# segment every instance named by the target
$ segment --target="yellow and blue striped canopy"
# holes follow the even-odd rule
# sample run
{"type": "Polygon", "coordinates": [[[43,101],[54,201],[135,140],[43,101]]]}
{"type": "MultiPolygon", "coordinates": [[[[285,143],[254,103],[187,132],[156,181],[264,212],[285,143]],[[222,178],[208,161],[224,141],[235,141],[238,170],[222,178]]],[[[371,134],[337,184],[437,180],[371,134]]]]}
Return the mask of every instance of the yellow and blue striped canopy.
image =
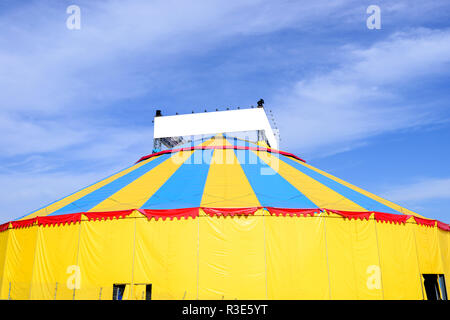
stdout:
{"type": "Polygon", "coordinates": [[[135,209],[171,209],[200,207],[223,208],[266,207],[291,208],[325,208],[333,210],[354,211],[371,211],[420,216],[411,211],[363,190],[311,166],[300,159],[289,154],[259,147],[253,143],[221,134],[216,136],[200,139],[172,151],[159,153],[143,158],[135,164],[113,175],[20,218],[21,220],[41,216],[50,216],[82,212],[102,212],[135,209]]]}

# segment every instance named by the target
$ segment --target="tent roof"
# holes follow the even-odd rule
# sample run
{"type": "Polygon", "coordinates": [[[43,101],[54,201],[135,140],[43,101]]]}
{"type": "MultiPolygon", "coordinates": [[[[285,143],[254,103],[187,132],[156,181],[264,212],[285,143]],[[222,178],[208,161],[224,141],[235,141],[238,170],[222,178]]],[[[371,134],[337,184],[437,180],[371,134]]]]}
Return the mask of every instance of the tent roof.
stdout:
{"type": "Polygon", "coordinates": [[[220,134],[183,145],[178,148],[143,157],[136,164],[18,219],[24,220],[38,216],[51,216],[82,212],[102,212],[135,209],[175,209],[199,207],[224,208],[267,207],[290,208],[325,208],[333,210],[353,211],[357,212],[368,211],[421,216],[409,210],[359,188],[311,166],[292,154],[276,150],[267,149],[254,143],[220,134]]]}

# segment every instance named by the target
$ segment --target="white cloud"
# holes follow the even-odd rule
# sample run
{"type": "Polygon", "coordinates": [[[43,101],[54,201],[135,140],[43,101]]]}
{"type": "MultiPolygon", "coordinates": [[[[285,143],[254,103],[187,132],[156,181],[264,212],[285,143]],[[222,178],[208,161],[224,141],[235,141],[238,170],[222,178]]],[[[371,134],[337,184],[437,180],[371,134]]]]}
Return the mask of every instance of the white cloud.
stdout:
{"type": "Polygon", "coordinates": [[[336,1],[326,6],[309,3],[300,4],[294,1],[284,1],[268,2],[260,0],[218,1],[150,1],[136,0],[125,3],[121,1],[80,1],[82,30],[71,31],[65,27],[66,14],[64,8],[53,8],[39,2],[18,8],[13,14],[0,16],[2,31],[0,35],[0,64],[3,69],[0,78],[2,109],[36,111],[47,113],[64,112],[68,109],[74,112],[88,108],[99,108],[121,99],[138,97],[149,91],[160,81],[162,68],[174,59],[182,59],[194,54],[202,54],[235,36],[246,36],[273,32],[284,28],[318,20],[334,9],[345,6],[343,1],[336,1]]]}
{"type": "Polygon", "coordinates": [[[166,67],[174,61],[182,60],[193,54],[201,55],[235,37],[272,32],[290,26],[318,19],[334,9],[347,6],[343,1],[337,1],[318,10],[319,4],[300,4],[290,1],[267,2],[260,0],[230,1],[197,1],[193,2],[136,0],[125,3],[121,1],[80,1],[82,28],[78,32],[66,29],[65,20],[67,16],[64,6],[52,6],[46,3],[33,2],[8,11],[0,15],[0,105],[0,147],[6,156],[47,152],[58,152],[71,147],[71,155],[77,153],[78,146],[84,144],[87,151],[95,149],[103,151],[88,154],[105,157],[134,146],[139,142],[151,140],[151,124],[146,130],[111,127],[99,117],[94,119],[88,118],[101,111],[105,116],[113,104],[142,96],[158,87],[164,78],[177,76],[166,74],[166,67]],[[98,126],[105,132],[98,132],[98,126]]]}
{"type": "MultiPolygon", "coordinates": [[[[365,9],[358,1],[295,1],[283,0],[270,2],[259,0],[213,1],[209,0],[195,1],[101,1],[81,0],[77,2],[82,11],[82,30],[70,31],[65,28],[65,6],[53,7],[45,2],[34,2],[0,13],[0,146],[3,156],[22,158],[3,166],[0,175],[0,197],[3,212],[12,219],[114,172],[123,164],[128,165],[140,156],[150,152],[152,126],[116,126],[95,115],[99,113],[106,115],[113,105],[128,99],[139,98],[156,89],[165,78],[177,77],[170,68],[174,62],[187,61],[193,56],[201,57],[229,41],[289,29],[301,33],[310,30],[328,31],[346,24],[365,26],[365,9]],[[60,169],[69,161],[80,163],[91,162],[90,172],[85,166],[60,169]]],[[[421,31],[415,39],[411,33],[397,35],[368,49],[350,48],[338,49],[348,56],[342,67],[298,82],[277,99],[277,105],[287,107],[281,111],[283,142],[294,148],[317,151],[326,146],[333,146],[333,150],[347,150],[365,138],[392,130],[423,124],[425,111],[414,106],[403,107],[396,91],[384,86],[440,71],[448,53],[448,32],[421,31]]],[[[421,3],[407,13],[418,19],[433,18],[421,3]]],[[[306,50],[293,43],[291,50],[306,50]]],[[[189,75],[183,85],[189,85],[189,75]]],[[[401,5],[390,12],[400,11],[401,5]]]]}
{"type": "Polygon", "coordinates": [[[339,67],[329,72],[306,78],[285,89],[275,97],[273,104],[284,108],[277,110],[276,116],[281,129],[283,146],[300,151],[304,154],[318,156],[350,147],[373,136],[398,130],[425,125],[442,120],[439,116],[439,106],[434,106],[432,101],[426,104],[416,103],[401,93],[403,87],[412,83],[421,83],[426,78],[449,73],[450,53],[450,30],[436,31],[419,29],[406,33],[398,33],[365,49],[350,47],[341,48],[347,55],[346,61],[339,67]]]}
{"type": "Polygon", "coordinates": [[[450,178],[426,178],[411,184],[394,186],[389,189],[385,191],[383,195],[393,201],[419,201],[435,199],[450,199],[450,178]]]}
{"type": "Polygon", "coordinates": [[[52,151],[56,150],[79,143],[87,141],[87,132],[77,130],[64,121],[57,121],[53,120],[47,121],[33,121],[23,119],[5,114],[0,113],[0,131],[1,135],[0,142],[0,148],[2,151],[2,156],[11,156],[28,153],[28,154],[52,151]]]}
{"type": "Polygon", "coordinates": [[[67,159],[92,160],[106,159],[110,157],[120,157],[122,153],[136,152],[133,156],[137,157],[143,153],[151,152],[153,134],[151,126],[144,127],[138,126],[129,127],[125,126],[119,127],[99,121],[86,119],[62,119],[44,120],[22,119],[0,113],[0,148],[2,152],[2,157],[12,157],[22,155],[44,154],[54,152],[58,152],[67,159]]]}
{"type": "Polygon", "coordinates": [[[0,214],[0,223],[17,218],[72,193],[109,175],[115,172],[106,170],[87,173],[76,172],[72,173],[68,172],[54,173],[26,174],[18,173],[0,174],[0,191],[2,207],[0,214]]]}

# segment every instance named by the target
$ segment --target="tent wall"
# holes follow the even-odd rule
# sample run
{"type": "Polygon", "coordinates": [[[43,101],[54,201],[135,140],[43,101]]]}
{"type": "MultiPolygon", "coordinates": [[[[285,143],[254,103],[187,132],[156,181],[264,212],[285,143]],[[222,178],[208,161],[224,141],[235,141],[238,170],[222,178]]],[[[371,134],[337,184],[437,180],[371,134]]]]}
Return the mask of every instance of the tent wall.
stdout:
{"type": "Polygon", "coordinates": [[[266,299],[266,294],[264,242],[264,221],[260,216],[222,217],[213,217],[201,216],[199,220],[199,270],[198,274],[199,292],[199,299],[266,299]]]}
{"type": "Polygon", "coordinates": [[[417,247],[417,251],[419,263],[419,269],[422,274],[442,274],[443,272],[442,259],[440,253],[439,246],[439,242],[436,230],[436,228],[414,224],[409,224],[409,227],[414,229],[416,239],[417,247]]]}
{"type": "Polygon", "coordinates": [[[330,279],[331,295],[331,299],[382,299],[383,295],[382,291],[382,287],[379,283],[379,260],[374,222],[373,220],[346,220],[332,215],[325,221],[326,230],[330,279]],[[371,281],[370,285],[367,281],[371,281]]]}
{"type": "Polygon", "coordinates": [[[330,295],[327,256],[325,238],[324,219],[317,217],[287,217],[265,216],[266,234],[267,269],[268,293],[268,299],[329,299],[330,295]]]}
{"type": "Polygon", "coordinates": [[[0,232],[0,299],[7,299],[8,296],[9,284],[5,275],[5,268],[7,256],[8,245],[8,241],[10,234],[10,230],[7,230],[3,232],[0,232]]]}
{"type": "Polygon", "coordinates": [[[414,231],[410,224],[394,224],[384,222],[375,224],[377,233],[380,257],[382,280],[384,299],[423,299],[420,270],[419,269],[416,244],[414,231]]]}
{"type": "Polygon", "coordinates": [[[370,220],[349,220],[337,215],[323,213],[310,217],[270,216],[267,211],[259,210],[254,215],[217,217],[203,214],[195,218],[149,220],[140,213],[119,219],[81,222],[56,226],[35,226],[0,232],[0,299],[113,299],[113,284],[126,284],[123,299],[145,299],[147,283],[152,285],[152,299],[425,299],[421,273],[445,274],[448,288],[450,276],[450,232],[436,228],[418,225],[411,219],[405,224],[394,224],[370,220]]]}
{"type": "MultiPolygon", "coordinates": [[[[436,230],[438,237],[440,252],[442,260],[443,272],[445,276],[446,282],[447,290],[450,290],[450,232],[441,230],[442,229],[436,229],[436,230]]],[[[447,292],[449,296],[450,292],[447,292]]]]}
{"type": "Polygon", "coordinates": [[[112,288],[113,284],[130,284],[132,279],[135,227],[135,218],[129,218],[127,219],[117,219],[102,221],[86,221],[81,223],[80,242],[79,246],[77,264],[80,268],[81,280],[80,288],[75,290],[75,299],[99,299],[100,294],[107,299],[112,299],[112,288]]]}
{"type": "Polygon", "coordinates": [[[136,219],[136,251],[134,263],[134,283],[152,284],[152,299],[197,299],[198,248],[198,227],[199,219],[183,219],[179,220],[158,220],[136,219]]]}
{"type": "Polygon", "coordinates": [[[38,234],[32,275],[31,288],[31,299],[56,299],[60,300],[73,298],[73,291],[71,287],[76,284],[74,283],[77,270],[76,254],[78,245],[80,224],[71,224],[63,227],[53,226],[42,226],[38,228],[38,234]]]}
{"type": "Polygon", "coordinates": [[[8,245],[7,256],[5,266],[5,274],[4,278],[8,283],[8,291],[9,289],[9,283],[11,283],[11,288],[9,294],[10,298],[14,300],[21,300],[30,299],[30,294],[32,274],[35,257],[35,248],[38,236],[38,226],[16,229],[9,229],[8,231],[10,234],[8,241],[8,245]]]}

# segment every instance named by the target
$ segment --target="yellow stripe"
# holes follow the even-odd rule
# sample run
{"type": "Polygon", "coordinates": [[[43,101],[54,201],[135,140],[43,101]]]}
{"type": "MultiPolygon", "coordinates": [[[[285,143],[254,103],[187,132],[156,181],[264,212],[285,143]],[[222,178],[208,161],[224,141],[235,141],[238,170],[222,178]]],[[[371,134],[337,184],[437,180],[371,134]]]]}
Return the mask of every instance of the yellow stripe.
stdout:
{"type": "MultiPolygon", "coordinates": [[[[88,194],[95,191],[100,188],[117,179],[142,166],[157,158],[151,158],[146,160],[142,161],[131,167],[117,173],[109,177],[79,191],[75,193],[53,203],[35,212],[20,219],[21,220],[33,218],[37,216],[46,216],[73,202],[78,200],[88,194]]],[[[214,142],[213,138],[205,141],[202,145],[208,145],[214,142]]],[[[179,156],[179,153],[174,154],[175,157],[179,156]]],[[[125,208],[129,210],[129,207],[125,208]]],[[[89,211],[93,211],[92,209],[89,211]]]]}
{"type": "Polygon", "coordinates": [[[46,216],[73,202],[98,189],[119,178],[140,167],[154,160],[156,158],[151,158],[147,160],[142,161],[131,167],[117,173],[109,177],[79,191],[62,199],[39,210],[29,215],[22,218],[21,220],[32,218],[39,216],[46,216]]]}
{"type": "MultiPolygon", "coordinates": [[[[210,207],[219,207],[223,208],[240,207],[248,207],[261,206],[251,186],[232,149],[215,149],[212,158],[201,203],[201,206],[210,207]]],[[[224,138],[222,141],[224,145],[230,145],[224,138]]]]}
{"type": "Polygon", "coordinates": [[[193,151],[184,151],[175,153],[169,158],[120,190],[89,210],[90,212],[103,211],[108,211],[125,210],[133,208],[139,208],[164,184],[183,163],[187,159],[192,155],[193,151]]]}
{"type": "Polygon", "coordinates": [[[228,135],[228,139],[235,139],[241,141],[246,142],[250,144],[256,146],[254,147],[261,146],[265,146],[269,147],[266,145],[268,144],[263,141],[254,142],[249,140],[244,139],[233,136],[228,135]]]}
{"type": "Polygon", "coordinates": [[[219,146],[230,145],[227,141],[223,135],[224,134],[218,134],[209,140],[207,145],[210,146],[219,146]]]}
{"type": "Polygon", "coordinates": [[[264,141],[258,141],[257,145],[265,148],[270,148],[270,146],[264,141]]]}
{"type": "Polygon", "coordinates": [[[324,185],[293,167],[269,153],[262,151],[252,151],[255,153],[273,169],[292,185],[320,208],[332,208],[336,210],[361,211],[366,211],[364,208],[324,185]]]}
{"type": "Polygon", "coordinates": [[[329,174],[321,170],[311,166],[310,165],[295,159],[292,159],[295,161],[333,180],[344,185],[349,188],[354,190],[364,195],[385,205],[395,210],[404,214],[411,215],[424,218],[424,217],[410,210],[400,206],[394,203],[380,197],[362,189],[329,174]]]}
{"type": "MultiPolygon", "coordinates": [[[[172,154],[171,157],[120,190],[89,210],[90,212],[103,211],[125,210],[133,208],[140,208],[175,172],[192,154],[195,151],[182,151],[172,154]]],[[[215,141],[212,138],[203,142],[200,146],[209,145],[215,141]]]]}

